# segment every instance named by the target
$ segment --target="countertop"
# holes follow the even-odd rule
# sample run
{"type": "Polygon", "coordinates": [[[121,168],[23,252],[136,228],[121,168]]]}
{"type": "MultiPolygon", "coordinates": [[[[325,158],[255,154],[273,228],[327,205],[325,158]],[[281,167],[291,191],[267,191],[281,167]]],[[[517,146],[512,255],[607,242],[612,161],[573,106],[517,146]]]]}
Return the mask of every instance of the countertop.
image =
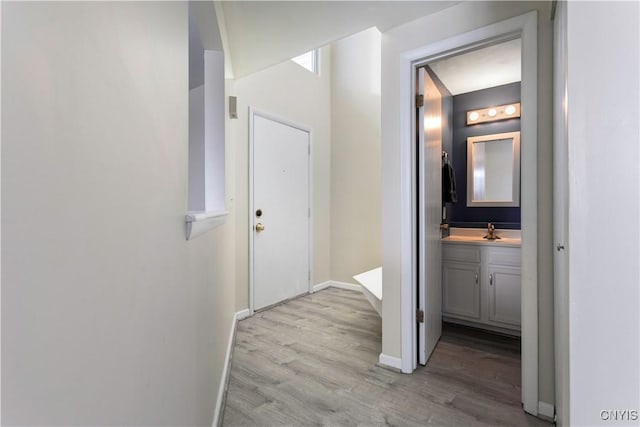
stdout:
{"type": "Polygon", "coordinates": [[[442,242],[447,244],[458,243],[493,246],[514,247],[521,247],[521,230],[506,230],[496,229],[495,232],[501,238],[496,240],[490,240],[482,238],[487,234],[487,229],[471,228],[451,228],[449,237],[442,238],[442,242]]]}

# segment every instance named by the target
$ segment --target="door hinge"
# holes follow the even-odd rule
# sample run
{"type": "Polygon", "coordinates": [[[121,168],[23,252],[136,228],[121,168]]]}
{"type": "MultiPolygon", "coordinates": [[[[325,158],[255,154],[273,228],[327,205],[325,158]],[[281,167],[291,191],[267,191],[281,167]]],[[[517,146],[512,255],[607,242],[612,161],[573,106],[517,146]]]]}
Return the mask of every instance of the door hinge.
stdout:
{"type": "Polygon", "coordinates": [[[424,311],[422,310],[417,310],[416,315],[416,319],[417,323],[424,323],[424,311]]]}
{"type": "Polygon", "coordinates": [[[415,100],[416,108],[420,108],[424,106],[424,96],[420,94],[417,94],[415,100]]]}

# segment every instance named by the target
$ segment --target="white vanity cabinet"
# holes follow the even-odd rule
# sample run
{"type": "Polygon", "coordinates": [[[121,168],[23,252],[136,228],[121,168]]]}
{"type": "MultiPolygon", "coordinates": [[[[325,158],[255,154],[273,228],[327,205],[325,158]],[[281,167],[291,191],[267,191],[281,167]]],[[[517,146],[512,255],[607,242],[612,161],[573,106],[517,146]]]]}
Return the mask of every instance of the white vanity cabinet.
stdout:
{"type": "Polygon", "coordinates": [[[521,321],[521,286],[520,263],[520,248],[506,248],[487,245],[484,249],[487,268],[488,284],[487,303],[488,301],[487,321],[499,327],[515,328],[520,329],[521,321]]]}
{"type": "Polygon", "coordinates": [[[443,300],[443,315],[476,321],[480,319],[481,310],[480,305],[480,278],[481,270],[480,265],[481,257],[480,248],[472,245],[444,244],[442,254],[443,262],[442,266],[443,300]]]}
{"type": "Polygon", "coordinates": [[[443,263],[443,283],[448,284],[443,289],[443,313],[454,316],[476,320],[480,320],[480,306],[479,281],[480,269],[479,264],[455,262],[452,261],[443,263]]]}
{"type": "Polygon", "coordinates": [[[499,247],[500,243],[492,244],[492,242],[478,243],[448,242],[443,244],[442,257],[443,315],[445,320],[496,331],[515,334],[519,334],[521,312],[520,247],[499,247]]]}

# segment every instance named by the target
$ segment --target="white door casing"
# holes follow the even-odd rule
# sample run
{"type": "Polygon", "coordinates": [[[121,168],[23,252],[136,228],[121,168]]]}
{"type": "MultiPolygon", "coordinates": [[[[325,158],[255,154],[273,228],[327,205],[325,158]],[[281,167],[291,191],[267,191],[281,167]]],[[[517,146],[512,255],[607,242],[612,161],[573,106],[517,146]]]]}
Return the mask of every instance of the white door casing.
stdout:
{"type": "Polygon", "coordinates": [[[262,309],[309,291],[311,271],[310,258],[310,153],[311,131],[303,127],[250,109],[250,222],[250,311],[262,309]],[[259,223],[265,228],[260,230],[259,223]]]}
{"type": "Polygon", "coordinates": [[[418,358],[420,364],[425,365],[441,336],[442,326],[441,239],[440,231],[442,190],[441,186],[442,120],[442,97],[434,82],[422,66],[418,71],[418,94],[423,95],[424,105],[418,112],[418,141],[417,145],[418,165],[418,196],[418,278],[419,308],[424,314],[424,322],[419,323],[418,328],[419,345],[418,358]]]}
{"type": "Polygon", "coordinates": [[[553,192],[554,260],[554,332],[555,354],[555,403],[558,427],[570,426],[569,409],[569,341],[569,284],[568,258],[569,250],[567,236],[568,228],[568,203],[569,199],[568,176],[568,147],[567,134],[568,130],[567,115],[567,6],[565,2],[557,2],[554,23],[554,68],[553,73],[554,135],[553,176],[554,188],[553,192]]]}

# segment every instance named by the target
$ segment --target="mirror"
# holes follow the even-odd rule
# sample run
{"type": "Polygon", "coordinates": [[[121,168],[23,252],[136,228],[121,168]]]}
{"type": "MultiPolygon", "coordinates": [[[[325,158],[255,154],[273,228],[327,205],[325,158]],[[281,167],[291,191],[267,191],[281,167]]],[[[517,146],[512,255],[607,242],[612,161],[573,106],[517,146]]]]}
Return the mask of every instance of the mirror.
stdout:
{"type": "Polygon", "coordinates": [[[520,131],[472,137],[467,138],[467,207],[519,207],[520,200],[520,131]]]}

